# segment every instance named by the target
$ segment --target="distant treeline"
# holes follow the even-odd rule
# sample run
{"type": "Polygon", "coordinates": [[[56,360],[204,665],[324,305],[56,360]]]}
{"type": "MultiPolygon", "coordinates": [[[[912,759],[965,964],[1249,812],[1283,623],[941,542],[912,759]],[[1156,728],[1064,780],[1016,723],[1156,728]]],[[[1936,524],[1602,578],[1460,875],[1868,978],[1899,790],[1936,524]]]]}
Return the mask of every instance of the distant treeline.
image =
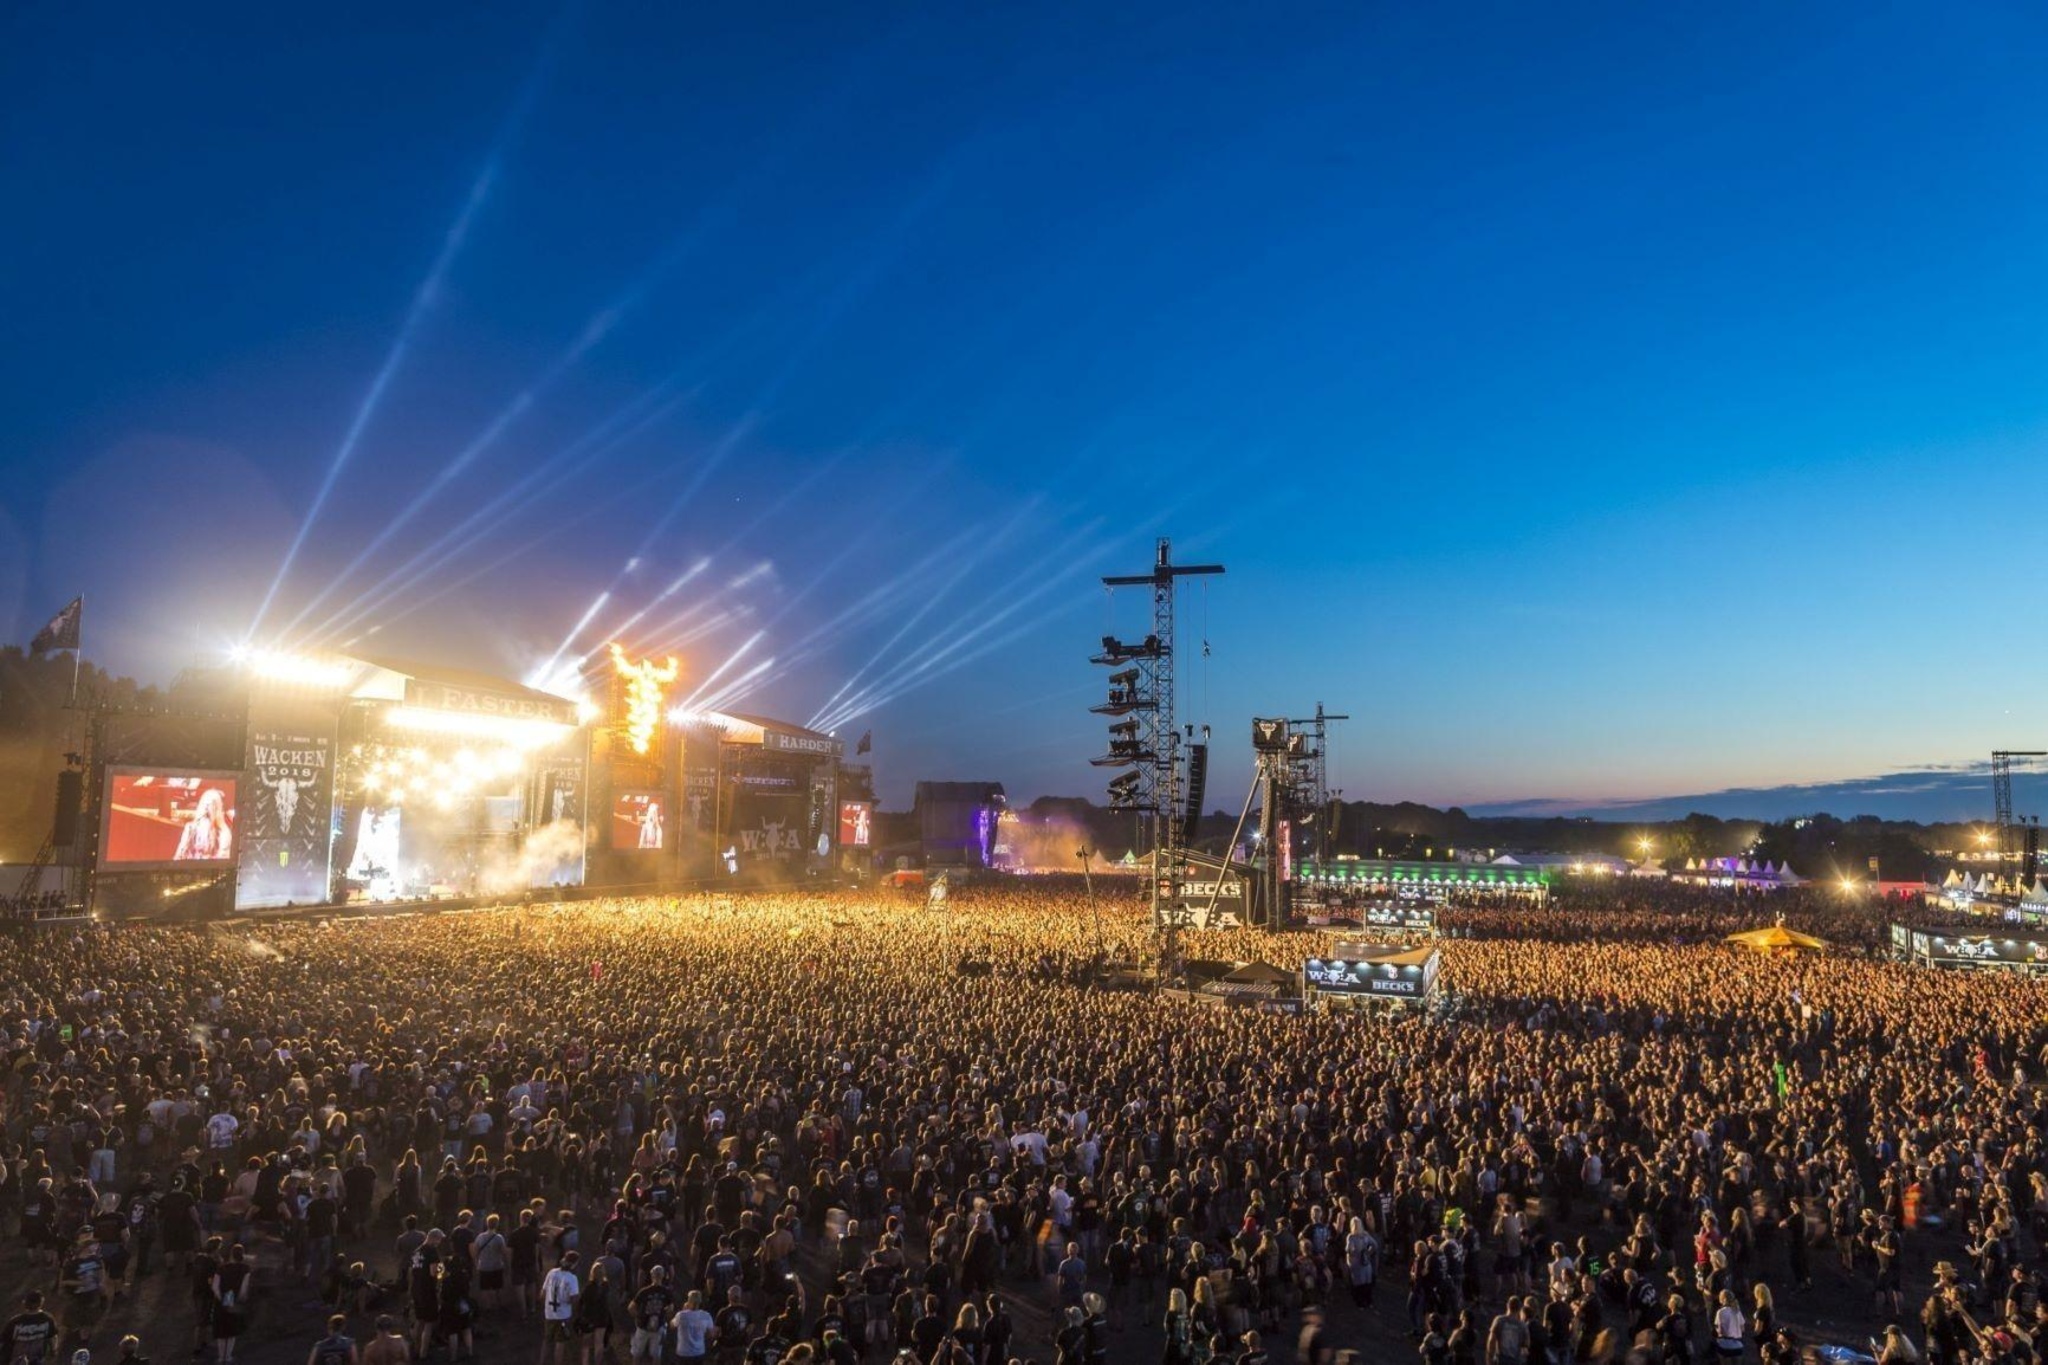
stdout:
{"type": "MultiPolygon", "coordinates": [[[[1475,817],[1458,808],[1441,809],[1410,802],[1391,804],[1346,801],[1320,818],[1334,821],[1334,849],[1338,854],[1403,859],[1432,859],[1527,852],[1611,855],[1639,860],[1647,837],[1655,862],[1679,867],[1689,858],[1744,856],[1789,864],[1806,877],[1868,876],[1869,859],[1876,854],[1884,880],[1920,880],[1935,866],[1934,851],[1971,847],[1975,826],[1879,820],[1871,815],[1844,819],[1824,814],[1786,821],[1728,820],[1696,812],[1680,820],[1613,822],[1570,817],[1475,817]]],[[[1041,797],[1023,810],[1027,820],[1058,818],[1084,829],[1098,855],[1107,862],[1142,844],[1135,816],[1111,811],[1081,797],[1041,797]]],[[[911,813],[884,813],[879,819],[880,841],[886,845],[914,845],[918,829],[911,813]]],[[[1218,852],[1229,839],[1236,816],[1217,810],[1200,820],[1198,845],[1218,852]]]]}

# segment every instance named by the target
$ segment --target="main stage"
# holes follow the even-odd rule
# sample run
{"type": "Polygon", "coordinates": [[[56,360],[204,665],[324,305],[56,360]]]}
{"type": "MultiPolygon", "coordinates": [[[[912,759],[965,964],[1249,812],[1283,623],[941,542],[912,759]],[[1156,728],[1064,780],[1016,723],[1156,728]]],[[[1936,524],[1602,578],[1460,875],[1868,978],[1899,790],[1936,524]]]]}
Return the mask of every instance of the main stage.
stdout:
{"type": "Polygon", "coordinates": [[[440,664],[359,655],[285,656],[263,653],[222,671],[206,713],[90,713],[75,845],[59,851],[71,885],[65,910],[110,918],[218,918],[233,913],[370,905],[494,904],[575,892],[790,885],[834,876],[867,858],[873,812],[866,769],[846,768],[837,737],[761,715],[668,709],[621,655],[598,703],[440,664]]]}

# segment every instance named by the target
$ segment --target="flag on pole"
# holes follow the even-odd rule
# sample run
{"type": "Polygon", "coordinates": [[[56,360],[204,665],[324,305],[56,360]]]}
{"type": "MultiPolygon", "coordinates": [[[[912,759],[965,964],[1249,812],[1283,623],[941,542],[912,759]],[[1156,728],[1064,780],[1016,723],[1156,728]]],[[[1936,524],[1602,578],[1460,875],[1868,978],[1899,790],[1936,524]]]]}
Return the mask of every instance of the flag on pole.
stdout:
{"type": "Polygon", "coordinates": [[[35,635],[28,648],[31,655],[60,650],[78,650],[80,646],[80,627],[82,611],[82,596],[73,599],[35,635]]]}
{"type": "Polygon", "coordinates": [[[858,743],[855,751],[857,756],[871,752],[872,746],[872,730],[864,732],[858,743]]]}

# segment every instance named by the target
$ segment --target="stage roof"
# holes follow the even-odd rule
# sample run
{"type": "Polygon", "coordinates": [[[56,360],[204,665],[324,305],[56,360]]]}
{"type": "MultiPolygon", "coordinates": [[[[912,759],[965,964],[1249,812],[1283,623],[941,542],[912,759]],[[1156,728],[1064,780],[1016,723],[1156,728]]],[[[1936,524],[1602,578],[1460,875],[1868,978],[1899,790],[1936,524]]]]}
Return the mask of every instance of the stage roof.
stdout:
{"type": "Polygon", "coordinates": [[[700,720],[723,732],[724,742],[760,746],[768,750],[820,756],[841,757],[844,751],[844,743],[835,736],[790,723],[759,716],[727,712],[711,712],[700,715],[700,720]]]}

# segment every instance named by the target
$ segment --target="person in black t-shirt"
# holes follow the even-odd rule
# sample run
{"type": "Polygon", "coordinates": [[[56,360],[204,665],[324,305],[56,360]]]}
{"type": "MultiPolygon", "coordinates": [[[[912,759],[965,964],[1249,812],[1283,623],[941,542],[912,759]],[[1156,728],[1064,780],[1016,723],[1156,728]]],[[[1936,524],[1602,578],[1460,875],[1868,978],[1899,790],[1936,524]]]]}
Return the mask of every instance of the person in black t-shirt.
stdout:
{"type": "Polygon", "coordinates": [[[307,1278],[311,1281],[321,1275],[332,1258],[339,1226],[340,1204],[323,1187],[307,1202],[304,1219],[304,1231],[307,1253],[307,1278]]]}
{"type": "Polygon", "coordinates": [[[188,1269],[202,1230],[198,1219],[197,1202],[188,1184],[180,1180],[175,1180],[158,1201],[157,1216],[166,1263],[174,1274],[188,1269]]]}
{"type": "Polygon", "coordinates": [[[0,1330],[0,1349],[6,1362],[27,1361],[29,1365],[40,1365],[50,1353],[58,1328],[53,1317],[43,1309],[43,1295],[32,1291],[24,1295],[22,1311],[10,1318],[0,1330]]]}
{"type": "Polygon", "coordinates": [[[676,1310],[675,1294],[667,1282],[667,1269],[657,1264],[649,1270],[647,1280],[629,1301],[628,1308],[633,1327],[630,1345],[630,1359],[636,1364],[646,1361],[659,1365],[663,1358],[663,1340],[667,1322],[676,1310]]]}
{"type": "Polygon", "coordinates": [[[522,1320],[531,1316],[540,1285],[541,1232],[532,1209],[520,1210],[518,1225],[507,1237],[509,1275],[513,1294],[520,1309],[522,1320]]]}
{"type": "Polygon", "coordinates": [[[728,1301],[715,1316],[716,1340],[720,1359],[739,1360],[755,1322],[755,1316],[747,1304],[743,1289],[736,1287],[728,1294],[728,1301]]]}
{"type": "Polygon", "coordinates": [[[424,1358],[432,1345],[440,1304],[438,1267],[443,1257],[445,1235],[441,1229],[435,1227],[413,1252],[407,1270],[407,1286],[416,1330],[414,1340],[416,1354],[424,1358]]]}

